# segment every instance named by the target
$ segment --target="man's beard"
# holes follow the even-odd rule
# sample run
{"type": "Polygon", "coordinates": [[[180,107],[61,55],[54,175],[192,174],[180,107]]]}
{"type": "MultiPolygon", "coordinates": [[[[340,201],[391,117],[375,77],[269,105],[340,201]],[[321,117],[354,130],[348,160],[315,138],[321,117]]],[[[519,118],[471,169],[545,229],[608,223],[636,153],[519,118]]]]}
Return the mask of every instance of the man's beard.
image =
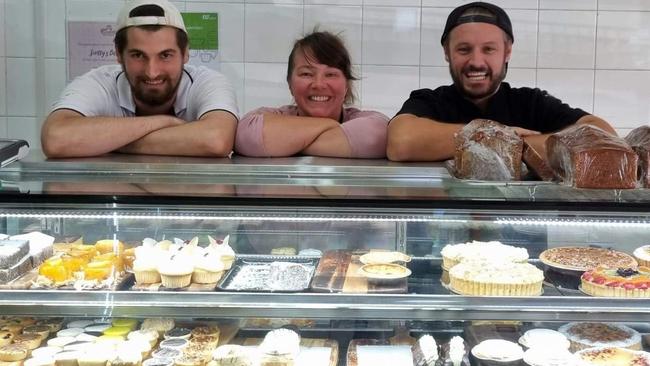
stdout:
{"type": "Polygon", "coordinates": [[[482,68],[468,67],[457,73],[452,69],[452,64],[449,62],[449,70],[454,84],[466,98],[473,100],[480,100],[488,97],[496,93],[500,86],[501,82],[505,79],[507,71],[507,64],[504,63],[501,74],[495,77],[490,68],[482,68]],[[487,89],[479,91],[475,91],[465,86],[462,80],[462,75],[469,72],[482,72],[487,70],[486,77],[491,81],[487,89]]]}
{"type": "Polygon", "coordinates": [[[124,71],[130,86],[134,98],[141,103],[151,107],[155,107],[160,106],[174,99],[180,84],[180,77],[176,84],[172,85],[171,81],[167,76],[163,77],[163,82],[164,88],[161,90],[145,88],[145,78],[140,77],[136,77],[133,83],[125,69],[124,71]]]}

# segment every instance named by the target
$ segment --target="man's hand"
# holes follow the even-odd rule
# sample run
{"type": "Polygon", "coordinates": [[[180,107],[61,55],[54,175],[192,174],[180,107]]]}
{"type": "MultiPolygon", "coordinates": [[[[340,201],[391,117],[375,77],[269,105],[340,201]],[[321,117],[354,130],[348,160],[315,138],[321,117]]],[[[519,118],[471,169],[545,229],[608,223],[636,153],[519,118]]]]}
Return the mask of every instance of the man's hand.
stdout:
{"type": "Polygon", "coordinates": [[[523,138],[523,137],[535,135],[539,135],[542,134],[538,131],[531,130],[519,127],[510,127],[518,136],[523,138]]]}

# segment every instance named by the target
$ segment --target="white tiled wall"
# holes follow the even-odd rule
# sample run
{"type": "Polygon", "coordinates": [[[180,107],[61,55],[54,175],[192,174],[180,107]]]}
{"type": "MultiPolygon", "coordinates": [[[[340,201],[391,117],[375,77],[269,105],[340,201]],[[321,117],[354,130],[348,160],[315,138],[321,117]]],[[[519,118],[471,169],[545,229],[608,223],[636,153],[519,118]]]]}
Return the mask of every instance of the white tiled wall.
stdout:
{"type": "MultiPolygon", "coordinates": [[[[360,81],[356,83],[358,105],[392,115],[399,109],[411,90],[422,87],[434,87],[451,82],[439,42],[447,13],[467,0],[179,0],[173,2],[183,11],[214,11],[220,14],[221,71],[227,75],[235,87],[241,111],[245,112],[261,105],[277,105],[292,102],[285,82],[286,60],[293,40],[316,27],[340,33],[348,45],[360,81]]],[[[513,20],[515,37],[514,51],[507,80],[515,86],[538,86],[569,103],[606,118],[623,132],[650,121],[650,0],[492,0],[496,4],[505,7],[513,20]]],[[[113,21],[124,0],[0,0],[0,136],[22,137],[38,147],[38,133],[44,113],[66,83],[65,20],[86,20],[113,21]]]]}

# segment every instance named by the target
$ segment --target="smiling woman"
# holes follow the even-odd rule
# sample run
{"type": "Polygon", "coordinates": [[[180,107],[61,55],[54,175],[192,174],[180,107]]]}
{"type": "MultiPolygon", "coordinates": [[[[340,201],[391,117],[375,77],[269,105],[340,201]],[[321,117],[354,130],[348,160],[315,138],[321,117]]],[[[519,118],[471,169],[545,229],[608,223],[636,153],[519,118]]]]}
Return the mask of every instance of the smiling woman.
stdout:
{"type": "Polygon", "coordinates": [[[242,155],[260,157],[281,157],[299,154],[319,156],[361,158],[385,158],[388,117],[378,112],[366,111],[344,106],[353,103],[352,81],[356,79],[352,74],[349,54],[340,38],[328,32],[314,32],[295,42],[288,61],[287,82],[296,104],[274,108],[263,107],[249,112],[239,122],[236,137],[235,150],[242,155]]]}

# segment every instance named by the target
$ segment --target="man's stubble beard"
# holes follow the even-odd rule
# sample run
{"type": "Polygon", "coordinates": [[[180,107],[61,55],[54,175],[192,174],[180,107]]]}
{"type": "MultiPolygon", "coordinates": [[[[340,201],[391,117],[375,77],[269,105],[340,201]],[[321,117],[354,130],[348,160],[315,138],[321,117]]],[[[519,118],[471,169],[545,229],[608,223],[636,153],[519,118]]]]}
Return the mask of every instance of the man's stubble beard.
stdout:
{"type": "Polygon", "coordinates": [[[150,93],[145,92],[144,88],[140,88],[139,85],[144,82],[141,77],[136,77],[133,83],[126,69],[123,66],[122,68],[129,83],[133,97],[139,102],[145,105],[152,107],[160,106],[174,99],[180,85],[181,77],[179,77],[178,82],[172,86],[169,77],[165,76],[164,81],[165,88],[159,94],[158,92],[150,93]]]}
{"type": "MultiPolygon", "coordinates": [[[[474,93],[469,89],[466,88],[462,81],[462,76],[465,72],[465,70],[460,70],[458,74],[454,72],[451,61],[449,64],[449,71],[453,82],[457,89],[467,98],[471,100],[481,100],[491,96],[497,92],[507,73],[507,64],[504,59],[504,62],[501,73],[498,77],[494,78],[493,75],[492,70],[488,69],[488,76],[491,80],[489,87],[485,92],[478,93],[474,93]]],[[[470,71],[483,71],[483,69],[472,68],[470,71]]]]}

